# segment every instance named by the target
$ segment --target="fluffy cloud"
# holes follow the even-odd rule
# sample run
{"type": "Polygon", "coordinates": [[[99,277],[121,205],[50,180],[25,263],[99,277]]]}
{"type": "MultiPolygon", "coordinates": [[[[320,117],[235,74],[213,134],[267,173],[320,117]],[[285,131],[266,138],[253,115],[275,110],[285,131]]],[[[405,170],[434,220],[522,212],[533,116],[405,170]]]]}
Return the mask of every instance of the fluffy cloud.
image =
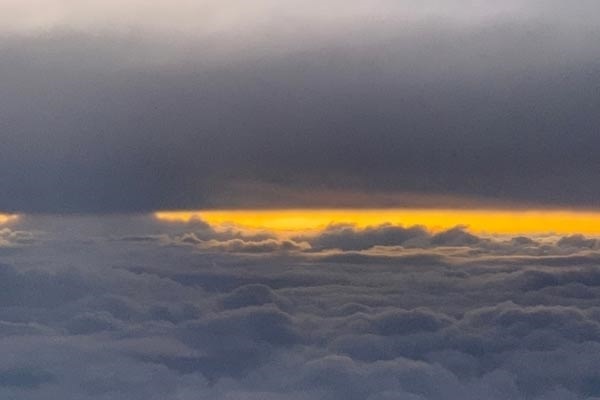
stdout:
{"type": "MultiPolygon", "coordinates": [[[[104,224],[96,219],[72,219],[80,235],[70,235],[59,220],[37,219],[43,239],[29,243],[18,251],[0,254],[2,286],[0,298],[0,395],[7,398],[40,399],[292,399],[409,399],[413,400],[482,399],[592,399],[599,396],[600,323],[598,255],[587,246],[564,246],[566,238],[477,238],[460,228],[434,235],[417,228],[372,227],[363,231],[348,227],[331,227],[322,234],[329,240],[336,233],[335,249],[283,252],[279,249],[254,255],[175,241],[193,232],[201,241],[230,242],[237,232],[210,234],[205,225],[158,227],[136,217],[111,227],[110,218],[104,224]],[[405,245],[405,232],[416,232],[419,245],[405,245]],[[361,262],[344,262],[342,256],[363,255],[361,262]],[[547,261],[549,257],[564,260],[559,264],[547,261]]],[[[32,218],[14,229],[30,228],[36,221],[32,218]]],[[[586,243],[591,239],[578,237],[577,242],[586,243]]]]}
{"type": "Polygon", "coordinates": [[[19,230],[12,230],[9,228],[0,228],[0,248],[7,247],[12,247],[29,244],[33,242],[35,235],[31,232],[19,230]]]}
{"type": "Polygon", "coordinates": [[[401,245],[411,240],[422,238],[427,238],[428,234],[424,228],[418,227],[404,228],[400,226],[386,225],[375,227],[370,227],[360,230],[351,225],[335,225],[329,227],[314,238],[307,239],[311,245],[315,249],[365,250],[378,245],[383,246],[388,246],[401,245]]]}
{"type": "Polygon", "coordinates": [[[467,232],[465,227],[459,226],[434,234],[429,233],[425,228],[419,226],[407,227],[386,224],[378,226],[372,226],[362,229],[358,229],[351,225],[332,225],[314,237],[304,238],[298,240],[306,240],[314,250],[334,249],[345,250],[366,250],[378,246],[430,247],[440,247],[447,246],[452,247],[473,246],[488,242],[484,239],[467,232]]]}

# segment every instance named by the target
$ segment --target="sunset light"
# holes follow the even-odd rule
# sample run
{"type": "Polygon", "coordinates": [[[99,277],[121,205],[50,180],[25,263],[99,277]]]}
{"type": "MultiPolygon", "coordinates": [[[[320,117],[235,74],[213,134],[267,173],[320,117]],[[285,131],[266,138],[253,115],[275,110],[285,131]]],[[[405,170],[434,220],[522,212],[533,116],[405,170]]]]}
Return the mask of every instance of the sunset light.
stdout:
{"type": "Polygon", "coordinates": [[[8,223],[14,221],[18,218],[18,216],[9,214],[0,214],[0,225],[8,223]]]}
{"type": "Polygon", "coordinates": [[[600,235],[600,212],[587,212],[548,210],[528,211],[494,210],[406,209],[290,209],[288,210],[220,210],[157,212],[155,216],[160,220],[171,222],[188,222],[194,219],[199,219],[215,227],[235,226],[244,229],[273,231],[284,234],[320,230],[332,224],[352,224],[359,228],[387,224],[408,226],[421,225],[433,231],[438,231],[458,226],[465,226],[470,232],[486,234],[568,234],[579,233],[591,235],[600,235]]]}

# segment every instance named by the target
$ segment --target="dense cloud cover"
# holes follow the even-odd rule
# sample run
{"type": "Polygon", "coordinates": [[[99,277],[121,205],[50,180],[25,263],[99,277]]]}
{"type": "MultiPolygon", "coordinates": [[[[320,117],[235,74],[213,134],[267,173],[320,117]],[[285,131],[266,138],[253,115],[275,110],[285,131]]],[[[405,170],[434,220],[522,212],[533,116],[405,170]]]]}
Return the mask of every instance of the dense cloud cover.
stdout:
{"type": "Polygon", "coordinates": [[[7,0],[0,16],[0,210],[28,212],[106,212],[276,204],[290,206],[350,203],[369,207],[380,198],[338,196],[334,193],[378,192],[389,203],[407,203],[406,194],[431,196],[443,205],[449,197],[472,198],[479,202],[587,206],[598,207],[599,91],[599,7],[596,1],[575,2],[524,0],[471,2],[467,8],[461,1],[374,1],[168,1],[13,1],[7,0]]]}
{"type": "Polygon", "coordinates": [[[78,400],[93,399],[273,399],[442,400],[596,399],[600,397],[600,246],[596,239],[579,236],[526,238],[476,237],[460,227],[435,235],[417,227],[380,226],[361,230],[348,226],[333,226],[318,235],[284,240],[264,234],[244,234],[236,231],[218,232],[199,221],[185,225],[160,224],[146,217],[102,218],[34,218],[23,219],[0,232],[0,397],[10,399],[78,400]]]}

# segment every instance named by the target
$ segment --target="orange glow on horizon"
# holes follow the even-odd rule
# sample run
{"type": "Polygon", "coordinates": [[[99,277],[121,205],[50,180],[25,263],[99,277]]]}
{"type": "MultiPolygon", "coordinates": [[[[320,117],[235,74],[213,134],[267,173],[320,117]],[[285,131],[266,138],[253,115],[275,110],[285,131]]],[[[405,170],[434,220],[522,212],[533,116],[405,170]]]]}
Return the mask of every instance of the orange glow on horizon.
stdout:
{"type": "Polygon", "coordinates": [[[276,233],[287,234],[316,231],[323,229],[332,224],[352,224],[359,228],[388,224],[407,226],[421,225],[432,231],[439,231],[461,225],[466,226],[472,233],[509,235],[530,234],[575,234],[600,235],[600,212],[593,212],[554,210],[520,211],[504,210],[463,210],[441,209],[292,209],[288,210],[215,210],[193,211],[168,211],[154,213],[157,219],[169,222],[189,222],[194,219],[200,219],[217,228],[233,226],[243,229],[272,231],[276,233]]]}
{"type": "Polygon", "coordinates": [[[0,214],[0,225],[5,224],[9,222],[11,222],[17,219],[19,217],[16,215],[4,214],[0,214]]]}

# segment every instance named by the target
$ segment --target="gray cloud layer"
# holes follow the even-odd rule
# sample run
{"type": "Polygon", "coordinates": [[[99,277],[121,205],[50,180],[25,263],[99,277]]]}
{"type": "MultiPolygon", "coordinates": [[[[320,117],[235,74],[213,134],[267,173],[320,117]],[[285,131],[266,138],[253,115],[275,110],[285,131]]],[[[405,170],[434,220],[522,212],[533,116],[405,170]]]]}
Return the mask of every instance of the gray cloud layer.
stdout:
{"type": "Polygon", "coordinates": [[[348,6],[334,1],[320,8],[313,2],[291,2],[286,6],[261,1],[257,13],[245,13],[238,2],[220,6],[207,2],[196,6],[215,10],[215,14],[202,13],[184,1],[180,7],[140,9],[139,13],[99,4],[95,19],[77,6],[68,14],[62,1],[49,2],[50,22],[24,5],[14,14],[40,17],[14,20],[0,37],[0,187],[0,209],[27,212],[107,212],[242,205],[255,186],[268,185],[298,192],[316,188],[337,191],[434,194],[553,205],[598,206],[598,114],[599,38],[596,2],[582,2],[566,7],[563,2],[510,2],[502,6],[484,2],[471,9],[434,1],[418,7],[410,2],[381,2],[378,8],[359,1],[348,6]],[[231,191],[236,184],[247,184],[245,193],[231,191]],[[195,24],[189,22],[194,13],[204,16],[195,24]]]}
{"type": "Polygon", "coordinates": [[[213,246],[235,240],[248,244],[277,239],[231,232],[217,233],[199,222],[192,225],[161,225],[144,218],[72,218],[29,218],[1,232],[0,251],[0,397],[24,399],[128,399],[367,399],[454,400],[597,399],[600,395],[600,306],[599,244],[595,239],[582,237],[477,238],[457,228],[436,236],[414,229],[385,226],[363,230],[335,226],[307,241],[322,250],[289,247],[244,253],[244,249],[213,246]]]}

